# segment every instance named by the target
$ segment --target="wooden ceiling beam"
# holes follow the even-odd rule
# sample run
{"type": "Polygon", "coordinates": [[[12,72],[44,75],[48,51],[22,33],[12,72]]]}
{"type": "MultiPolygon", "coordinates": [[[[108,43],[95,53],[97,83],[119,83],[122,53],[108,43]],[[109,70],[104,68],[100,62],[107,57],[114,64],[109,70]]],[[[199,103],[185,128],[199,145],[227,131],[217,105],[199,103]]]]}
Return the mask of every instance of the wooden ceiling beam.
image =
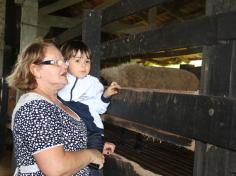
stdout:
{"type": "Polygon", "coordinates": [[[123,24],[118,21],[116,21],[107,25],[104,26],[102,30],[103,32],[107,32],[112,34],[119,35],[120,33],[127,34],[134,34],[149,30],[150,29],[157,26],[156,25],[155,22],[156,22],[157,8],[155,7],[151,8],[150,8],[148,12],[148,22],[147,20],[148,25],[142,24],[144,23],[128,24],[123,24]]]}
{"type": "Polygon", "coordinates": [[[57,1],[54,3],[48,5],[39,9],[39,15],[44,15],[49,14],[51,13],[59,10],[73,5],[81,2],[85,0],[60,0],[58,1],[57,1]]]}
{"type": "Polygon", "coordinates": [[[180,13],[176,12],[176,9],[175,11],[167,8],[163,6],[160,6],[159,8],[167,12],[168,14],[176,19],[181,22],[184,22],[184,19],[182,18],[180,13]]]}
{"type": "Polygon", "coordinates": [[[81,17],[75,18],[64,17],[48,15],[42,15],[40,16],[39,17],[39,25],[50,27],[68,28],[70,28],[77,24],[81,24],[82,20],[81,17]]]}
{"type": "Polygon", "coordinates": [[[147,30],[148,26],[144,26],[144,25],[139,23],[135,24],[125,24],[118,22],[120,21],[116,21],[114,22],[109,24],[103,27],[102,31],[105,32],[113,34],[117,34],[115,35],[122,33],[126,34],[130,34],[137,33],[142,31],[147,30]]]}
{"type": "MultiPolygon", "coordinates": [[[[104,25],[121,18],[135,13],[139,11],[153,7],[161,4],[167,2],[171,1],[169,0],[144,0],[146,1],[140,0],[123,0],[119,1],[113,5],[109,7],[108,7],[102,11],[103,20],[102,23],[104,25]]],[[[63,43],[64,41],[69,40],[73,38],[81,35],[81,30],[78,30],[78,28],[81,28],[81,25],[77,25],[69,29],[56,37],[56,39],[59,43],[63,43]]]]}
{"type": "Polygon", "coordinates": [[[101,4],[95,7],[94,9],[99,10],[103,10],[110,7],[111,6],[120,1],[121,0],[103,0],[105,1],[101,4]]]}
{"type": "Polygon", "coordinates": [[[119,2],[108,8],[104,9],[103,14],[103,25],[119,19],[126,16],[133,14],[142,10],[148,9],[152,7],[157,6],[163,3],[171,1],[169,0],[144,0],[146,1],[140,0],[123,0],[119,2]]]}

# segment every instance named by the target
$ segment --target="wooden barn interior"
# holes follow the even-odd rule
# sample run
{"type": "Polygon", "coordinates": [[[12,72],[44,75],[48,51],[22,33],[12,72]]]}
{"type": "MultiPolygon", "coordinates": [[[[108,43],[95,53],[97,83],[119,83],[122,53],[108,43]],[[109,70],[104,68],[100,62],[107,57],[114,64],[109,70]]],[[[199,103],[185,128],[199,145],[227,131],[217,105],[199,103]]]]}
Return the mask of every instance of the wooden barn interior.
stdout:
{"type": "Polygon", "coordinates": [[[92,75],[98,76],[105,85],[116,78],[122,87],[118,94],[112,97],[111,103],[106,113],[102,117],[105,127],[105,139],[116,144],[116,152],[111,156],[106,158],[106,163],[104,169],[104,176],[231,176],[236,175],[236,122],[235,118],[236,102],[236,58],[236,0],[230,0],[0,0],[0,60],[1,90],[0,143],[0,176],[8,176],[13,175],[15,166],[13,154],[13,145],[10,127],[12,111],[21,93],[8,87],[5,78],[10,73],[18,55],[25,46],[37,38],[53,38],[60,45],[71,40],[82,40],[90,47],[93,54],[92,75]],[[122,78],[109,77],[114,70],[122,78]],[[197,81],[192,83],[189,77],[193,77],[197,81]],[[194,65],[195,61],[199,61],[201,65],[194,65]],[[169,68],[169,66],[176,66],[176,68],[169,68]]]}

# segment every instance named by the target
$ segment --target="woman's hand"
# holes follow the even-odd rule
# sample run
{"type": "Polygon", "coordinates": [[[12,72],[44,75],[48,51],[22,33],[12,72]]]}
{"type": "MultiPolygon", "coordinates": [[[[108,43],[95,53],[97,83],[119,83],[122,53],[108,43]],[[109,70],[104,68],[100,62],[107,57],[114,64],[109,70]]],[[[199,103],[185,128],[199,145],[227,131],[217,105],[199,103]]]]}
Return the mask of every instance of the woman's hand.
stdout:
{"type": "Polygon", "coordinates": [[[92,160],[91,163],[99,165],[99,169],[101,169],[103,167],[105,160],[105,159],[102,153],[95,149],[86,149],[89,150],[91,153],[92,160]]]}
{"type": "Polygon", "coordinates": [[[113,153],[114,153],[115,148],[115,144],[109,142],[105,142],[103,149],[103,154],[105,155],[109,155],[113,153]]]}
{"type": "Polygon", "coordinates": [[[103,97],[109,97],[113,95],[118,93],[118,91],[121,87],[120,86],[117,82],[113,82],[109,85],[111,86],[108,86],[103,95],[105,96],[103,97]]]}

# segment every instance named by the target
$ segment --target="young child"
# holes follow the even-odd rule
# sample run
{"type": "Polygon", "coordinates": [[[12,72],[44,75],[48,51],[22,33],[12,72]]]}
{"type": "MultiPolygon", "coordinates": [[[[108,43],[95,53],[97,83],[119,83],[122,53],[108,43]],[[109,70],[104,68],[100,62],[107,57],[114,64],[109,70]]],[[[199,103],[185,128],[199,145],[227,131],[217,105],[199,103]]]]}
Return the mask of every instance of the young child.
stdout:
{"type": "Polygon", "coordinates": [[[91,51],[83,42],[79,41],[70,41],[61,47],[61,51],[63,56],[68,63],[68,72],[67,76],[68,80],[68,84],[61,90],[59,91],[58,95],[61,100],[81,117],[85,123],[87,127],[88,135],[88,148],[95,148],[101,151],[105,154],[108,155],[114,152],[115,146],[114,144],[107,142],[104,145],[104,127],[100,115],[101,114],[105,113],[109,104],[111,96],[118,93],[118,89],[120,89],[120,87],[116,82],[112,82],[105,91],[103,86],[97,78],[93,76],[89,75],[90,70],[91,66],[91,51]]]}

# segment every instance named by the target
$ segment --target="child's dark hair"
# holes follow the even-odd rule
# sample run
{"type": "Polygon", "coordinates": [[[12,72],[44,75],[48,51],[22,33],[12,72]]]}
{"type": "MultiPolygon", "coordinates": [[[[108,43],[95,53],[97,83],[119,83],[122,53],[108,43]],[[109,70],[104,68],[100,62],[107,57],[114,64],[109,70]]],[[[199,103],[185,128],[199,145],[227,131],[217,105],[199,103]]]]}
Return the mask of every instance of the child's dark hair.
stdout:
{"type": "Polygon", "coordinates": [[[85,43],[81,41],[77,40],[73,40],[71,41],[70,41],[61,46],[61,49],[60,49],[65,60],[69,60],[71,57],[75,57],[76,53],[79,51],[82,53],[80,54],[85,54],[89,60],[90,58],[91,60],[91,51],[85,43]]]}

